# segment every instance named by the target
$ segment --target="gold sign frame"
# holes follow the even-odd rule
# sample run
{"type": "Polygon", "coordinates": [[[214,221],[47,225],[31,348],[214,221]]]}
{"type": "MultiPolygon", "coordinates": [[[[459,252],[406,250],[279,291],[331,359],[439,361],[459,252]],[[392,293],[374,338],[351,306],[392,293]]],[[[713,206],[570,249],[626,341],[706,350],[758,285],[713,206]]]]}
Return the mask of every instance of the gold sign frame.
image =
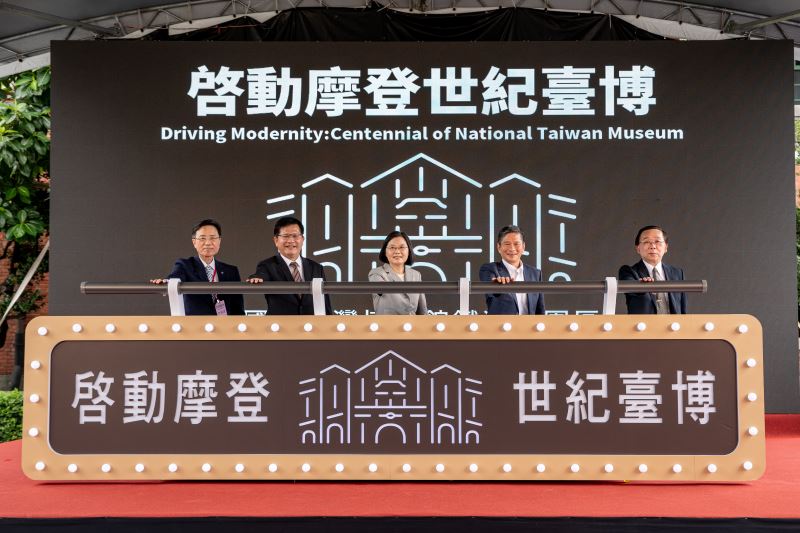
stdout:
{"type": "Polygon", "coordinates": [[[376,480],[544,481],[567,480],[710,482],[747,482],[762,476],[766,460],[764,424],[762,325],[750,315],[612,316],[590,315],[582,316],[371,316],[165,317],[161,316],[67,317],[38,317],[27,326],[22,467],[31,479],[50,481],[192,480],[376,480]],[[726,455],[583,455],[563,454],[527,455],[452,454],[229,454],[85,454],[65,455],[54,452],[48,442],[51,353],[58,343],[71,340],[297,340],[381,339],[442,340],[446,339],[605,340],[727,340],[735,348],[739,438],[735,451],[726,455]]]}

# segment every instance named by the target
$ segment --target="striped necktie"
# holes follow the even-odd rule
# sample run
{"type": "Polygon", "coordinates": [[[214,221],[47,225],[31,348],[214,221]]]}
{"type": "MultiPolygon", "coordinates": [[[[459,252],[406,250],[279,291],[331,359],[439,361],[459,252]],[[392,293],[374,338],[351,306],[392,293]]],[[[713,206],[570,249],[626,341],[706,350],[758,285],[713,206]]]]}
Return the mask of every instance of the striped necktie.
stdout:
{"type": "MultiPolygon", "coordinates": [[[[656,306],[657,314],[670,314],[668,299],[667,293],[659,292],[661,293],[654,293],[655,298],[656,302],[656,306]]],[[[663,281],[663,277],[655,266],[653,269],[653,279],[656,281],[663,281]]]]}
{"type": "Polygon", "coordinates": [[[290,264],[291,273],[293,278],[295,282],[302,282],[303,280],[300,274],[300,273],[297,262],[293,261],[290,264]]]}

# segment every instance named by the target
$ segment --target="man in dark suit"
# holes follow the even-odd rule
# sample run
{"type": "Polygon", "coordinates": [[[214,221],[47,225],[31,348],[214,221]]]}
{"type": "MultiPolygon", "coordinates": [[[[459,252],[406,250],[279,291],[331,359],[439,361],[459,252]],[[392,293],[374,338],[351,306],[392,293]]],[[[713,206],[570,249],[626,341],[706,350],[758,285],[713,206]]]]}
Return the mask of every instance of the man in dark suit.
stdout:
{"type": "MultiPolygon", "coordinates": [[[[301,257],[304,238],[304,228],[302,222],[293,217],[282,217],[275,223],[273,241],[279,254],[259,262],[255,273],[249,277],[248,282],[255,283],[261,283],[266,281],[297,282],[310,281],[315,278],[325,279],[323,267],[315,261],[301,257]]],[[[313,297],[309,294],[297,295],[293,294],[265,294],[268,315],[314,315],[313,297]]],[[[325,295],[325,302],[326,315],[333,314],[329,297],[325,295]]]]}
{"type": "MultiPolygon", "coordinates": [[[[236,282],[241,281],[238,268],[215,259],[221,245],[221,225],[213,219],[205,219],[198,223],[192,230],[192,242],[198,256],[177,259],[171,272],[166,278],[177,278],[184,282],[236,282]]],[[[183,298],[186,315],[244,315],[244,303],[242,294],[227,294],[223,295],[205,294],[184,294],[183,298]]],[[[150,280],[154,283],[164,283],[168,280],[150,280]]]]}
{"type": "MultiPolygon", "coordinates": [[[[497,241],[497,249],[503,260],[482,265],[479,271],[480,280],[486,282],[490,281],[503,284],[526,281],[538,282],[542,280],[542,274],[540,270],[522,263],[522,256],[525,249],[524,237],[519,227],[515,226],[505,226],[499,231],[497,241]]],[[[488,314],[493,315],[522,315],[545,314],[544,296],[540,293],[498,293],[486,295],[488,314]]]]}
{"type": "MultiPolygon", "coordinates": [[[[619,269],[618,280],[638,280],[644,283],[656,281],[673,281],[684,280],[684,274],[682,269],[663,263],[662,259],[668,249],[668,236],[660,226],[645,226],[638,231],[635,241],[635,249],[642,259],[634,265],[624,265],[619,269]]],[[[628,314],[687,314],[687,299],[685,293],[661,293],[644,292],[625,294],[628,314]]]]}

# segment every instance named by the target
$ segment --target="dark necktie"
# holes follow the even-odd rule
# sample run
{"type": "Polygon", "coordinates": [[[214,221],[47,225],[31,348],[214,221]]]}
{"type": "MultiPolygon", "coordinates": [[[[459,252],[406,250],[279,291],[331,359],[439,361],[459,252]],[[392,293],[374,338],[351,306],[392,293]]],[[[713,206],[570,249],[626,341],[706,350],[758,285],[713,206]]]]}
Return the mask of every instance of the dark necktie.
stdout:
{"type": "MultiPolygon", "coordinates": [[[[299,269],[297,262],[293,261],[290,264],[290,268],[293,279],[296,282],[302,282],[303,280],[301,275],[299,269]]],[[[302,294],[297,294],[296,297],[300,300],[302,300],[302,294]]]]}
{"type": "Polygon", "coordinates": [[[290,268],[293,279],[296,282],[302,282],[303,280],[299,270],[297,262],[293,261],[290,264],[290,268]]]}
{"type": "MultiPolygon", "coordinates": [[[[213,268],[209,265],[205,265],[205,269],[207,274],[208,281],[213,283],[214,281],[214,268],[213,268]]],[[[211,294],[212,299],[215,303],[218,299],[218,295],[216,294],[211,294]]]]}
{"type": "MultiPolygon", "coordinates": [[[[661,293],[654,293],[656,304],[657,314],[670,314],[670,312],[667,293],[659,292],[661,293]]],[[[653,279],[656,281],[663,281],[663,278],[657,269],[658,268],[653,268],[653,279]]]]}

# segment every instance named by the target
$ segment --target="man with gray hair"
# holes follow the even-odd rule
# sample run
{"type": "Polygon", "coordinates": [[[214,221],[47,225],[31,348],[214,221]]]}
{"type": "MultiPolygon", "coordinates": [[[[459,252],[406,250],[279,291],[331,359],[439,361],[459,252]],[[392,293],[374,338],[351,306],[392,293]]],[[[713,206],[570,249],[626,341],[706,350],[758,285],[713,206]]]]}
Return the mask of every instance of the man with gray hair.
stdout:
{"type": "MultiPolygon", "coordinates": [[[[661,260],[668,250],[668,237],[664,229],[656,225],[649,225],[641,228],[637,233],[635,240],[635,249],[641,260],[631,266],[624,265],[619,269],[618,280],[637,280],[644,283],[650,283],[654,281],[684,281],[684,273],[682,269],[665,263],[661,260]]],[[[682,292],[663,293],[644,292],[625,294],[628,314],[687,314],[687,301],[686,294],[682,292]]]]}
{"type": "MultiPolygon", "coordinates": [[[[525,250],[524,236],[518,226],[511,225],[503,227],[499,232],[497,239],[497,250],[503,260],[482,265],[479,272],[480,281],[504,284],[523,281],[538,282],[542,281],[542,274],[540,270],[522,263],[522,257],[525,250]]],[[[540,293],[498,293],[486,295],[488,314],[493,315],[545,315],[544,296],[540,293]]]]}

